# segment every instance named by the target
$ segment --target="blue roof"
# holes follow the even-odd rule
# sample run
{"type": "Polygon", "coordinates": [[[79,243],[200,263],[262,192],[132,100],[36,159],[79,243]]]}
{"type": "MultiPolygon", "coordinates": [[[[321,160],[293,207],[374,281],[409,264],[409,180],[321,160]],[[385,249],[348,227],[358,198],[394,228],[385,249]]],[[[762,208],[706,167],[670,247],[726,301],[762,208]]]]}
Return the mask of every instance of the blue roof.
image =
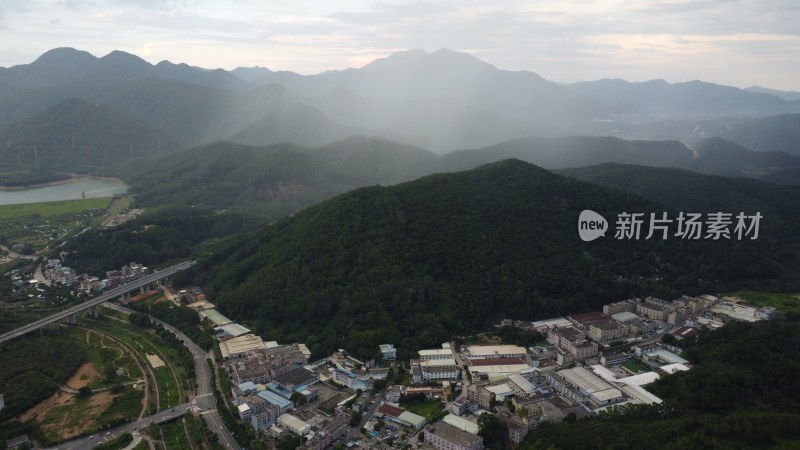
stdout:
{"type": "Polygon", "coordinates": [[[262,398],[268,402],[277,406],[283,409],[292,406],[294,403],[270,391],[260,391],[257,395],[262,398]]]}
{"type": "Polygon", "coordinates": [[[251,391],[255,391],[258,389],[257,388],[254,382],[248,381],[249,382],[245,382],[238,385],[239,390],[243,392],[251,391]]]}

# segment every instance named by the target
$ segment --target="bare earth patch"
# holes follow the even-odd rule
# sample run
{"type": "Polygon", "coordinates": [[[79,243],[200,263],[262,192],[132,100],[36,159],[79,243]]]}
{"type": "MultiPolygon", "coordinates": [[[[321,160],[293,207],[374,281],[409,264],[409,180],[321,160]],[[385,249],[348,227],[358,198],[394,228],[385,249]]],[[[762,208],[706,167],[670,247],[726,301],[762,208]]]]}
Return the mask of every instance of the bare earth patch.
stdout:
{"type": "Polygon", "coordinates": [[[61,406],[69,403],[74,399],[75,395],[73,394],[69,394],[58,389],[54,394],[30,409],[21,416],[20,421],[25,422],[43,416],[50,410],[55,407],[61,406]]]}
{"type": "Polygon", "coordinates": [[[97,370],[92,363],[86,363],[79,368],[78,370],[66,383],[68,387],[76,389],[90,385],[92,382],[101,378],[101,374],[97,370]]]}

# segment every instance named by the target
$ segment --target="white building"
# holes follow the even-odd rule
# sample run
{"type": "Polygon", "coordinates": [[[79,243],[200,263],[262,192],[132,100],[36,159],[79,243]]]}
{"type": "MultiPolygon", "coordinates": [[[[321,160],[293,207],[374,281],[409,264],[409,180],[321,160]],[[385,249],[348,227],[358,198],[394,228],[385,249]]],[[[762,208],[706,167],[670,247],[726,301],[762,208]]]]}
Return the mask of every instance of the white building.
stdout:
{"type": "Polygon", "coordinates": [[[494,346],[469,346],[467,349],[467,358],[471,360],[480,359],[515,358],[524,358],[527,354],[526,348],[512,345],[496,345],[494,346]]]}
{"type": "Polygon", "coordinates": [[[393,344],[381,344],[379,347],[384,360],[395,360],[397,351],[393,344]]]}
{"type": "Polygon", "coordinates": [[[427,350],[420,350],[418,353],[421,361],[429,360],[450,359],[455,358],[451,349],[429,349],[427,350]]]}

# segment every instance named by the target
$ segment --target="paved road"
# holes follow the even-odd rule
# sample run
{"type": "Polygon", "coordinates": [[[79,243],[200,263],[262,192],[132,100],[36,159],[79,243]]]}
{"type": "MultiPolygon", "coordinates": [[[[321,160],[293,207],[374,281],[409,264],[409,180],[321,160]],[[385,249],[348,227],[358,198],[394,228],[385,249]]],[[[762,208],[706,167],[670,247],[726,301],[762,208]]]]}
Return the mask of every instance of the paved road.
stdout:
{"type": "Polygon", "coordinates": [[[33,260],[37,259],[40,255],[25,255],[19,254],[11,250],[7,247],[2,245],[0,245],[0,250],[2,250],[8,253],[9,257],[20,259],[33,260]]]}
{"type": "MultiPolygon", "coordinates": [[[[170,325],[151,316],[152,320],[158,323],[181,339],[192,354],[195,366],[195,371],[197,379],[197,386],[195,402],[208,426],[218,437],[221,444],[229,449],[237,449],[241,448],[226,427],[216,409],[215,398],[211,389],[211,370],[206,362],[209,355],[182,332],[170,325]]],[[[130,314],[134,311],[118,305],[106,302],[103,306],[125,314],[130,314]]]]}
{"type": "Polygon", "coordinates": [[[119,287],[112,289],[101,295],[85,302],[71,307],[34,322],[22,326],[9,332],[0,335],[0,342],[4,342],[40,328],[49,324],[63,320],[81,311],[113,299],[147,284],[152,283],[186,269],[193,265],[194,261],[187,261],[170,267],[166,269],[145,276],[119,287]]]}
{"type": "Polygon", "coordinates": [[[148,426],[153,422],[158,423],[179,417],[185,415],[190,408],[190,404],[186,403],[177,406],[169,410],[165,410],[131,423],[109,429],[101,433],[99,432],[91,436],[73,440],[50,448],[52,450],[89,450],[100,444],[106,440],[112,439],[126,433],[132,433],[148,426]]]}

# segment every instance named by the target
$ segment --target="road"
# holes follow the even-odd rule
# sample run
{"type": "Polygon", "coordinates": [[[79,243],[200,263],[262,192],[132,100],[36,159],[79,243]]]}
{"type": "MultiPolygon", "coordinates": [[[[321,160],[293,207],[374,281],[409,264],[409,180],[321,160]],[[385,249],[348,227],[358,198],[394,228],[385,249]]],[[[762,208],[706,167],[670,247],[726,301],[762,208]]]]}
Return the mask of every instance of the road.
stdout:
{"type": "Polygon", "coordinates": [[[19,254],[11,250],[7,247],[2,245],[0,245],[0,250],[7,252],[10,257],[20,259],[32,260],[36,260],[39,256],[40,255],[25,255],[19,254]]]}
{"type": "MultiPolygon", "coordinates": [[[[229,449],[238,449],[242,448],[233,437],[223,422],[216,408],[215,398],[211,389],[211,369],[206,362],[210,355],[202,349],[178,329],[162,321],[151,316],[151,319],[176,335],[190,351],[194,360],[197,383],[195,402],[208,426],[218,437],[221,444],[229,449]]],[[[128,315],[134,311],[118,305],[106,302],[103,306],[128,315]]]]}
{"type": "Polygon", "coordinates": [[[186,261],[163,270],[145,276],[119,287],[112,289],[101,295],[78,305],[73,306],[47,317],[22,326],[16,329],[0,335],[0,343],[7,341],[38,329],[42,327],[65,319],[81,311],[116,298],[126,293],[174,274],[179,271],[187,269],[193,265],[195,261],[186,261]]]}
{"type": "Polygon", "coordinates": [[[133,433],[138,430],[144,429],[152,423],[158,423],[179,417],[185,415],[190,408],[190,404],[186,403],[177,406],[169,410],[165,410],[144,418],[140,420],[109,429],[103,432],[99,432],[91,436],[73,440],[50,448],[52,450],[89,450],[100,444],[105,440],[109,440],[119,436],[125,433],[133,433]]]}

